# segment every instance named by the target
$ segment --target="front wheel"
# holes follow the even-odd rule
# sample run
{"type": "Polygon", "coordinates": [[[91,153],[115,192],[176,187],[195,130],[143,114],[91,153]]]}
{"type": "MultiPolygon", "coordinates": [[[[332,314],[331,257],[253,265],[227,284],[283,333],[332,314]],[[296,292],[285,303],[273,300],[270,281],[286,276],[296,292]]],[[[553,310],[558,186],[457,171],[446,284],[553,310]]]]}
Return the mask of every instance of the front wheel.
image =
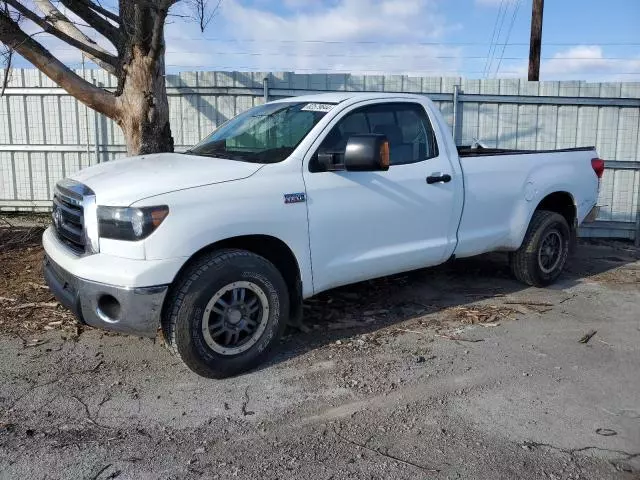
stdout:
{"type": "Polygon", "coordinates": [[[571,238],[571,231],[565,218],[561,215],[550,211],[541,210],[535,211],[522,244],[518,250],[510,254],[510,266],[515,277],[520,281],[529,285],[540,287],[546,286],[554,282],[562,272],[568,256],[571,238]]]}
{"type": "Polygon", "coordinates": [[[243,372],[256,366],[263,360],[283,332],[289,313],[289,298],[286,284],[277,268],[264,258],[249,252],[240,250],[222,250],[205,255],[197,260],[181,275],[172,291],[164,310],[163,333],[170,350],[180,358],[186,366],[199,375],[210,378],[223,378],[243,372]]]}

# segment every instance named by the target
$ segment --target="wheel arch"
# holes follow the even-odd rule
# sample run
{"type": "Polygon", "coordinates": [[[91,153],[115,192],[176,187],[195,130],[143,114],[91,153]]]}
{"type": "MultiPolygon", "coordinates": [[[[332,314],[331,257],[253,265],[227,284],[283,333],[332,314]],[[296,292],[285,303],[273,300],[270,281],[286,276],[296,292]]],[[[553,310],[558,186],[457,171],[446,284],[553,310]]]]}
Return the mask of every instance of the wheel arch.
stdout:
{"type": "Polygon", "coordinates": [[[552,211],[561,215],[566,219],[569,226],[573,229],[577,220],[577,207],[573,195],[566,191],[555,191],[544,196],[533,211],[543,210],[552,211]]]}
{"type": "Polygon", "coordinates": [[[282,240],[274,236],[261,234],[250,234],[231,237],[211,243],[197,251],[184,263],[175,276],[171,288],[175,285],[176,281],[183,273],[188,268],[201,257],[213,251],[225,249],[236,249],[245,250],[263,257],[271,262],[281,273],[286,283],[290,299],[290,314],[292,319],[302,314],[302,277],[299,262],[292,249],[282,240]]]}
{"type": "Polygon", "coordinates": [[[528,220],[523,229],[519,231],[518,239],[513,248],[519,248],[523,243],[530,225],[536,212],[544,210],[562,215],[567,222],[571,235],[570,248],[571,252],[575,249],[577,238],[578,209],[573,195],[565,190],[559,189],[552,190],[540,199],[535,208],[529,211],[528,220]]]}

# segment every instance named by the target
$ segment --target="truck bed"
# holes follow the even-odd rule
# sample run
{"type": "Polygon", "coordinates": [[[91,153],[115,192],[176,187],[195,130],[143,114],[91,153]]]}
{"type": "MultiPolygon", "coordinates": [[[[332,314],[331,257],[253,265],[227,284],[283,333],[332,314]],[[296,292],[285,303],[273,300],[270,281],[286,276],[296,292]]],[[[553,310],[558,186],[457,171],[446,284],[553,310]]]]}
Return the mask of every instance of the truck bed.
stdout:
{"type": "Polygon", "coordinates": [[[464,207],[458,231],[457,258],[498,250],[515,250],[520,246],[534,209],[539,201],[554,192],[568,192],[573,197],[578,222],[582,221],[596,201],[598,180],[591,165],[591,159],[598,156],[593,146],[555,150],[522,150],[460,147],[460,164],[464,179],[464,207]]]}
{"type": "Polygon", "coordinates": [[[470,146],[457,146],[458,154],[461,157],[491,156],[502,155],[521,155],[528,154],[551,153],[567,152],[586,151],[590,151],[595,149],[595,146],[579,147],[561,149],[539,150],[522,150],[512,149],[490,148],[477,147],[473,148],[470,146]]]}

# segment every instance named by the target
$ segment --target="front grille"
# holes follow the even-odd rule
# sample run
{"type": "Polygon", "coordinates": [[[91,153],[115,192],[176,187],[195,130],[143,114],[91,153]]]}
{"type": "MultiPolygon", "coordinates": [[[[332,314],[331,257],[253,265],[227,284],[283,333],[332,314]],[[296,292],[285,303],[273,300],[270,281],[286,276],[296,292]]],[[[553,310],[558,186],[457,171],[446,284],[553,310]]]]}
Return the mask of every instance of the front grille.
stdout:
{"type": "Polygon", "coordinates": [[[53,202],[53,220],[54,228],[59,239],[77,254],[85,254],[86,246],[84,227],[83,195],[58,184],[55,190],[53,202]]]}

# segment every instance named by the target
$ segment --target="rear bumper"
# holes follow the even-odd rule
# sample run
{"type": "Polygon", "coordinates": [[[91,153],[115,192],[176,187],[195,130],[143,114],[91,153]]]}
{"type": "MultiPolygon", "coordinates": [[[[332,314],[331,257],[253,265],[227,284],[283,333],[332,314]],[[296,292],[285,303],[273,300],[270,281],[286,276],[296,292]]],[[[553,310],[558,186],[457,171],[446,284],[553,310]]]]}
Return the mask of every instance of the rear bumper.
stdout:
{"type": "Polygon", "coordinates": [[[43,270],[46,282],[54,295],[62,305],[71,310],[81,322],[94,327],[134,335],[149,337],[155,337],[160,323],[161,312],[168,285],[163,285],[148,287],[120,287],[86,280],[73,275],[55,263],[49,256],[45,255],[43,270]]]}

